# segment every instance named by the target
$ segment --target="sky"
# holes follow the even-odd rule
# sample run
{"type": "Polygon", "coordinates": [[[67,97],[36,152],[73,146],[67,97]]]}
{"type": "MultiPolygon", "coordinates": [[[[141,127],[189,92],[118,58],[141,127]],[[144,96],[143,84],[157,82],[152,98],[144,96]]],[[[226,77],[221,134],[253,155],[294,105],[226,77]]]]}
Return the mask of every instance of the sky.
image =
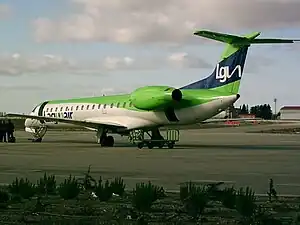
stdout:
{"type": "MultiPolygon", "coordinates": [[[[300,38],[300,0],[294,0],[163,0],[109,0],[0,0],[0,111],[28,113],[36,105],[46,100],[126,93],[145,85],[164,85],[179,87],[210,75],[221,56],[224,44],[198,37],[192,34],[197,30],[204,29],[242,35],[256,31],[261,31],[261,37],[300,38]]],[[[267,103],[273,105],[273,100],[277,97],[277,110],[284,105],[300,105],[299,97],[300,73],[298,68],[300,57],[300,43],[298,44],[268,45],[251,46],[248,54],[240,89],[241,97],[235,105],[238,106],[245,103],[251,105],[267,103]]]]}

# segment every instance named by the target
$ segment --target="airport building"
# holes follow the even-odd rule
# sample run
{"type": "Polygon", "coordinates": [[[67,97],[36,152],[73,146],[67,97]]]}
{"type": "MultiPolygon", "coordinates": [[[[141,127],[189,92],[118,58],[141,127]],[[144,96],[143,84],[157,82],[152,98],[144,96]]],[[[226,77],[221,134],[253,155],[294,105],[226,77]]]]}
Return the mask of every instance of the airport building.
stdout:
{"type": "Polygon", "coordinates": [[[285,106],[280,109],[280,119],[285,120],[300,120],[300,106],[285,106]]]}

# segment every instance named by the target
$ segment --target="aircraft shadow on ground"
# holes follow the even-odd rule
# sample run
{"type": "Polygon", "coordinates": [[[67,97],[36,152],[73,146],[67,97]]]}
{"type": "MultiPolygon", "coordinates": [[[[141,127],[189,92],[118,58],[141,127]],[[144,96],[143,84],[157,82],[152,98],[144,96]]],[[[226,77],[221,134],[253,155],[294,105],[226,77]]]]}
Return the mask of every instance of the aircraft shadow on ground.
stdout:
{"type": "Polygon", "coordinates": [[[175,146],[178,149],[188,149],[195,148],[204,149],[202,148],[209,149],[218,149],[237,150],[299,150],[300,148],[300,146],[298,145],[227,145],[217,144],[219,145],[213,144],[212,145],[206,144],[179,144],[175,146]]]}
{"type": "MultiPolygon", "coordinates": [[[[229,150],[298,150],[300,149],[300,145],[236,145],[228,144],[230,145],[218,144],[176,144],[174,148],[174,150],[178,149],[187,149],[185,150],[194,149],[211,149],[220,150],[224,149],[229,150]]],[[[53,140],[45,140],[45,142],[50,143],[69,143],[82,145],[82,143],[84,147],[100,147],[100,145],[86,140],[76,140],[72,139],[74,140],[61,140],[57,141],[53,140]],[[86,145],[84,144],[88,144],[88,146],[86,145]]],[[[121,142],[120,143],[116,142],[114,147],[118,148],[127,147],[137,148],[137,146],[131,143],[121,142]]],[[[148,149],[146,145],[143,149],[148,149]]],[[[154,147],[154,149],[159,149],[156,147],[154,147]]],[[[165,150],[168,147],[164,147],[165,150]]],[[[75,146],[78,147],[80,146],[75,146]]]]}

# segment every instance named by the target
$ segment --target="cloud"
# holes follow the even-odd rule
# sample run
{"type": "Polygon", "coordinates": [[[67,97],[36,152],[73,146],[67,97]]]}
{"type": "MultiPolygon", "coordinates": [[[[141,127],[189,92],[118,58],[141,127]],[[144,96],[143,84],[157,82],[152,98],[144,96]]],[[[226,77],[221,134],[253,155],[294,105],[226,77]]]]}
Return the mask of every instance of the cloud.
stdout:
{"type": "Polygon", "coordinates": [[[169,63],[172,65],[176,67],[183,68],[208,68],[212,67],[212,65],[199,58],[189,54],[185,52],[177,52],[179,53],[174,53],[169,56],[168,59],[169,63]]]}
{"type": "Polygon", "coordinates": [[[175,43],[184,42],[194,38],[192,34],[194,30],[207,27],[220,30],[258,29],[279,28],[296,26],[300,25],[300,0],[223,0],[204,0],[200,1],[190,0],[166,0],[162,1],[158,0],[147,1],[135,0],[112,0],[108,1],[90,0],[71,0],[76,10],[68,13],[61,19],[52,19],[40,17],[34,21],[35,39],[40,42],[51,41],[96,41],[126,43],[162,42],[175,43]]]}
{"type": "Polygon", "coordinates": [[[61,56],[49,54],[39,55],[22,55],[18,53],[15,53],[11,55],[0,55],[0,75],[11,75],[34,74],[42,75],[52,73],[90,74],[97,74],[97,75],[111,71],[122,70],[152,70],[164,67],[171,68],[199,68],[206,67],[208,64],[199,58],[185,53],[175,53],[165,57],[157,57],[145,58],[141,57],[137,59],[128,56],[122,57],[107,56],[96,61],[78,61],[71,59],[65,58],[61,56]]]}
{"type": "Polygon", "coordinates": [[[136,61],[132,58],[128,57],[120,58],[116,57],[112,57],[108,56],[109,57],[105,57],[102,64],[104,68],[108,69],[109,70],[121,69],[125,69],[132,66],[135,62],[136,61]]]}
{"type": "Polygon", "coordinates": [[[0,55],[0,75],[18,75],[26,73],[41,73],[39,72],[48,73],[62,71],[67,71],[76,69],[75,63],[60,56],[56,56],[47,54],[40,56],[22,56],[18,52],[11,55],[0,55]]]}
{"type": "Polygon", "coordinates": [[[270,66],[275,64],[276,60],[273,59],[265,56],[263,55],[259,55],[255,54],[253,55],[249,54],[248,58],[245,65],[244,71],[248,73],[258,73],[261,68],[270,66]]]}
{"type": "Polygon", "coordinates": [[[5,4],[0,4],[0,19],[7,18],[11,13],[11,7],[9,5],[5,4]]]}

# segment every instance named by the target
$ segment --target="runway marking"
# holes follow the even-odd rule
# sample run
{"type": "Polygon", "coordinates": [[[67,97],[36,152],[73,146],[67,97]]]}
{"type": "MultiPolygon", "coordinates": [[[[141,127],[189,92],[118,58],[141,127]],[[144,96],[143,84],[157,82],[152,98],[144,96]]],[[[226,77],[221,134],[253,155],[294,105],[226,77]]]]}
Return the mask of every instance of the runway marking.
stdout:
{"type": "Polygon", "coordinates": [[[285,183],[283,184],[275,184],[278,186],[287,186],[292,187],[290,186],[296,187],[300,187],[300,183],[296,184],[290,183],[285,183]]]}
{"type": "MultiPolygon", "coordinates": [[[[221,182],[226,183],[236,183],[236,181],[224,180],[191,180],[192,183],[211,183],[209,184],[213,183],[217,183],[221,182]]],[[[187,182],[182,182],[178,184],[183,184],[187,182]]]]}
{"type": "Polygon", "coordinates": [[[295,140],[283,140],[279,142],[284,143],[300,143],[300,139],[299,141],[295,140]]]}

